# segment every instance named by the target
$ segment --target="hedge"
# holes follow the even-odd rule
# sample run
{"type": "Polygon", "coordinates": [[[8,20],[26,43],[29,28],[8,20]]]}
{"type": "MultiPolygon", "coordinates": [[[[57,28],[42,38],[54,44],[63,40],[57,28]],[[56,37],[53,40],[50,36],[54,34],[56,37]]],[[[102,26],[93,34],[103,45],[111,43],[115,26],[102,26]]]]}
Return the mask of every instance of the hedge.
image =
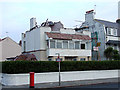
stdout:
{"type": "MultiPolygon", "coordinates": [[[[58,62],[52,61],[4,61],[6,62],[2,62],[2,73],[14,74],[23,73],[36,72],[34,73],[47,72],[58,72],[58,62]]],[[[116,61],[62,61],[61,64],[61,71],[77,71],[92,70],[105,70],[116,69],[120,69],[120,60],[116,61]]]]}

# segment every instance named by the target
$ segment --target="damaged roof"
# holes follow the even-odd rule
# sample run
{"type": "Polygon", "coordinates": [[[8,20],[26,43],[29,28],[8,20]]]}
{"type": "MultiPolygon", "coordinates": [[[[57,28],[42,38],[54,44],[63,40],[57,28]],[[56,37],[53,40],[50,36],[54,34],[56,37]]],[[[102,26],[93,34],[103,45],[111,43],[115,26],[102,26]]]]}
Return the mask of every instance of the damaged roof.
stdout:
{"type": "Polygon", "coordinates": [[[56,33],[52,33],[46,32],[46,35],[50,38],[56,39],[67,40],[77,39],[82,40],[91,40],[91,38],[87,35],[82,35],[74,34],[70,34],[56,33]]]}

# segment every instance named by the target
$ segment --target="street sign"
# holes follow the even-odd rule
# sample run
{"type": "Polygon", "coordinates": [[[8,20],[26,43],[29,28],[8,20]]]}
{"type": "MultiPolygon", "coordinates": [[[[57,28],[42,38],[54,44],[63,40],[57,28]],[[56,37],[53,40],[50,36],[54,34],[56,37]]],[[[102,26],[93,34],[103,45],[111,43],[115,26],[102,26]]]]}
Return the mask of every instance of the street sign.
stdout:
{"type": "Polygon", "coordinates": [[[97,47],[101,45],[101,42],[98,42],[97,45],[97,47]]]}
{"type": "Polygon", "coordinates": [[[59,55],[56,61],[57,62],[61,62],[61,58],[60,60],[59,55]]]}
{"type": "Polygon", "coordinates": [[[97,46],[96,48],[94,45],[93,49],[94,51],[98,51],[99,50],[97,46]]]}

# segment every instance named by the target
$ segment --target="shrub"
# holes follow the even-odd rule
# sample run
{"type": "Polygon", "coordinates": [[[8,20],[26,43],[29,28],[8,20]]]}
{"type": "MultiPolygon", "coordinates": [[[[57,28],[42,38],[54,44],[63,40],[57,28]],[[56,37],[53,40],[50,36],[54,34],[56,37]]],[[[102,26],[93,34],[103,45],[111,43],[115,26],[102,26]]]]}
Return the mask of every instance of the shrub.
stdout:
{"type": "Polygon", "coordinates": [[[107,47],[109,48],[105,49],[104,54],[106,58],[110,60],[114,59],[115,60],[119,60],[120,58],[120,56],[118,50],[115,50],[111,47],[107,47]]]}
{"type": "MultiPolygon", "coordinates": [[[[2,63],[2,72],[5,73],[12,74],[23,73],[36,72],[34,73],[47,72],[58,72],[58,62],[52,61],[6,61],[2,63]]],[[[120,60],[116,61],[62,61],[61,64],[61,71],[77,71],[92,70],[103,70],[116,69],[120,69],[120,60]]]]}

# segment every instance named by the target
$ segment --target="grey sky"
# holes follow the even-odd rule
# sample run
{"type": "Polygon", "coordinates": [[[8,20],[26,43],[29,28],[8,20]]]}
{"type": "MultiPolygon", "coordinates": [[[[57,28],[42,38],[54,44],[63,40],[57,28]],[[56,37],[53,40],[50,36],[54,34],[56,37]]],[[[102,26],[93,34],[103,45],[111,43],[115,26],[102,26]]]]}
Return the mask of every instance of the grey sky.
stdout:
{"type": "Polygon", "coordinates": [[[86,11],[93,9],[94,9],[94,5],[96,5],[96,13],[95,18],[100,19],[111,21],[115,22],[118,17],[118,1],[120,0],[1,0],[0,3],[0,13],[1,11],[0,18],[0,26],[1,24],[0,31],[1,29],[0,37],[3,38],[7,36],[6,32],[8,32],[8,36],[10,37],[18,43],[21,38],[21,33],[26,32],[24,31],[29,30],[30,25],[29,21],[31,17],[36,17],[38,25],[39,25],[47,19],[47,18],[52,21],[61,21],[64,25],[64,27],[69,28],[74,28],[73,26],[81,24],[79,22],[75,22],[75,20],[82,21],[84,21],[84,16],[86,11]]]}

